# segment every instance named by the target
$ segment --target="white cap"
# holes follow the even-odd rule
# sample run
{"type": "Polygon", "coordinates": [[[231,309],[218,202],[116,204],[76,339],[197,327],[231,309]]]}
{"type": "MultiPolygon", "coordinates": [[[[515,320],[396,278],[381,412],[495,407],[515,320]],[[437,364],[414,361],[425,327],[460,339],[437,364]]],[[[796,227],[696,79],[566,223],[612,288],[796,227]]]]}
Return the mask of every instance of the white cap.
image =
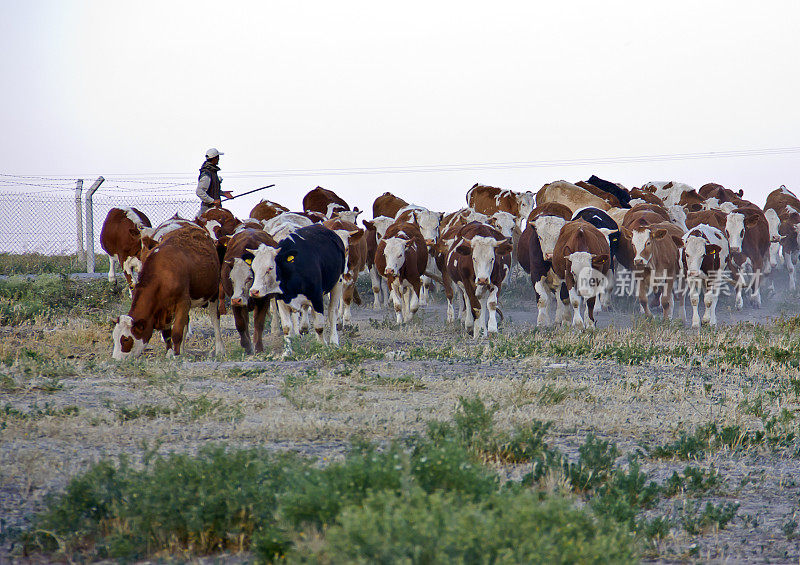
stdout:
{"type": "Polygon", "coordinates": [[[217,157],[221,155],[224,155],[224,153],[215,148],[211,148],[207,150],[206,155],[205,155],[207,159],[211,159],[217,157]]]}

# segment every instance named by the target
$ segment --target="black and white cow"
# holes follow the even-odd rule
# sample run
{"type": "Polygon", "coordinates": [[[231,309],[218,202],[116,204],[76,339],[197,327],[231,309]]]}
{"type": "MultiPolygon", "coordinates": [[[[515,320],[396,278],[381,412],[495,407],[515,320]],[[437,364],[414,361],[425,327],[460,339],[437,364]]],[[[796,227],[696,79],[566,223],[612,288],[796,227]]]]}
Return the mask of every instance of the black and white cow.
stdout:
{"type": "Polygon", "coordinates": [[[342,275],[345,269],[345,249],[341,238],[333,231],[320,224],[314,224],[297,230],[281,241],[277,248],[261,244],[253,253],[252,269],[255,275],[249,295],[255,298],[264,297],[271,294],[279,294],[278,307],[287,347],[289,343],[288,338],[296,334],[299,323],[299,313],[304,307],[311,306],[317,338],[323,342],[325,325],[329,327],[327,342],[335,345],[339,344],[336,322],[342,294],[342,275]],[[330,294],[327,319],[323,320],[324,309],[323,298],[324,294],[330,294]]]}

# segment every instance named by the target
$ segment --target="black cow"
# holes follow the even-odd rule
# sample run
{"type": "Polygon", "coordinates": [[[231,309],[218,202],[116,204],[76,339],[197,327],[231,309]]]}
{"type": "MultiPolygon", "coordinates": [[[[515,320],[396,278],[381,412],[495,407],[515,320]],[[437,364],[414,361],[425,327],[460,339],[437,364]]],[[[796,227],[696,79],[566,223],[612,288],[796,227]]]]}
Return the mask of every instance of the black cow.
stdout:
{"type": "Polygon", "coordinates": [[[631,197],[628,192],[612,182],[602,179],[594,175],[592,175],[587,182],[598,188],[615,196],[619,201],[622,208],[631,208],[630,203],[631,197]]]}
{"type": "Polygon", "coordinates": [[[285,336],[297,335],[299,327],[299,315],[309,307],[313,308],[314,325],[318,338],[322,342],[325,325],[330,327],[328,342],[338,345],[338,334],[336,324],[338,310],[342,295],[341,277],[345,269],[345,249],[341,238],[333,231],[320,224],[313,224],[299,229],[280,242],[277,248],[261,245],[255,250],[252,265],[254,279],[250,293],[254,298],[278,293],[278,307],[285,336]],[[326,320],[322,320],[324,294],[330,293],[330,301],[326,320]]]}
{"type": "MultiPolygon", "coordinates": [[[[618,252],[621,239],[621,232],[618,225],[605,211],[592,207],[587,207],[576,211],[571,220],[581,219],[591,224],[595,227],[601,230],[608,239],[612,257],[616,259],[618,252]]],[[[612,271],[614,268],[614,262],[611,263],[612,271]]]]}

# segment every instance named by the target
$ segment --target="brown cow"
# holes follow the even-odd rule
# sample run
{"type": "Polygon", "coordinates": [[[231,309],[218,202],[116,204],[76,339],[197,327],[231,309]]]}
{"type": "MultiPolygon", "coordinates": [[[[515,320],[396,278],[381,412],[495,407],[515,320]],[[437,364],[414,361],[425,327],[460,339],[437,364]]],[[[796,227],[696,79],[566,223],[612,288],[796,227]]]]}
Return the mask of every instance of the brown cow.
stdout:
{"type": "Polygon", "coordinates": [[[547,202],[557,202],[568,206],[573,213],[582,208],[591,206],[606,211],[613,207],[604,199],[595,195],[583,188],[572,183],[563,180],[559,180],[544,185],[536,194],[536,205],[539,206],[547,202]]]}
{"type": "Polygon", "coordinates": [[[692,189],[682,193],[678,202],[679,205],[682,206],[687,213],[699,211],[704,208],[705,198],[699,195],[696,190],[692,189]]]}
{"type": "Polygon", "coordinates": [[[638,188],[634,188],[630,190],[631,199],[634,200],[638,199],[643,200],[647,203],[660,205],[664,207],[664,201],[653,193],[638,188]]]}
{"type": "Polygon", "coordinates": [[[223,291],[230,299],[235,325],[240,337],[240,344],[248,354],[253,354],[253,346],[249,331],[249,312],[253,310],[253,319],[255,339],[255,352],[263,352],[263,331],[271,297],[250,297],[250,290],[254,277],[251,266],[254,256],[253,252],[262,244],[276,248],[278,244],[270,235],[260,229],[243,228],[233,235],[229,240],[221,267],[221,284],[223,291]]]}
{"type": "Polygon", "coordinates": [[[761,303],[760,285],[762,276],[764,272],[770,243],[769,226],[765,214],[755,205],[747,205],[736,209],[726,217],[725,233],[728,240],[734,266],[739,275],[736,285],[737,292],[735,302],[737,309],[741,309],[743,305],[742,292],[744,288],[749,288],[751,301],[755,307],[760,307],[761,303]],[[744,272],[752,272],[752,278],[749,282],[744,279],[744,272]]]}
{"type": "Polygon", "coordinates": [[[687,228],[691,229],[701,224],[705,224],[720,229],[724,234],[727,219],[726,214],[718,210],[702,210],[698,211],[687,213],[686,224],[687,228]]]}
{"type": "Polygon", "coordinates": [[[322,214],[328,219],[339,217],[344,220],[355,223],[360,210],[356,207],[351,210],[350,206],[340,197],[330,190],[318,186],[307,193],[304,197],[302,203],[305,212],[316,212],[322,214]]]}
{"type": "Polygon", "coordinates": [[[489,217],[485,214],[477,212],[471,208],[466,207],[444,215],[440,224],[440,231],[442,234],[456,226],[460,227],[473,221],[486,222],[489,217]]]}
{"type": "Polygon", "coordinates": [[[228,210],[220,207],[212,207],[207,210],[196,218],[195,221],[199,226],[207,230],[210,236],[216,243],[221,262],[226,254],[226,246],[230,237],[238,227],[243,224],[228,210]]]}
{"type": "Polygon", "coordinates": [[[270,220],[283,212],[287,212],[290,210],[279,203],[264,199],[253,208],[250,213],[250,217],[259,220],[270,220]]]}
{"type": "Polygon", "coordinates": [[[342,276],[343,283],[342,302],[343,307],[339,309],[342,322],[346,323],[351,321],[351,302],[361,305],[361,299],[356,288],[356,283],[360,272],[364,269],[367,259],[367,240],[365,236],[365,230],[360,228],[355,224],[337,218],[323,222],[324,226],[333,231],[341,238],[345,248],[346,263],[344,272],[342,276]]]}
{"type": "Polygon", "coordinates": [[[396,315],[396,323],[410,322],[419,305],[419,295],[421,287],[420,277],[424,274],[428,260],[428,251],[425,240],[416,225],[405,222],[397,222],[390,226],[378,244],[375,261],[378,273],[387,280],[396,315]]]}
{"type": "Polygon", "coordinates": [[[565,282],[573,310],[572,325],[583,327],[584,323],[589,327],[595,327],[594,310],[598,295],[606,289],[611,263],[610,247],[606,236],[591,224],[582,220],[574,220],[566,223],[562,229],[553,252],[553,270],[556,276],[565,282]],[[585,298],[586,308],[585,321],[580,313],[585,298]]]}
{"type": "Polygon", "coordinates": [[[510,272],[512,243],[497,230],[486,224],[472,222],[460,229],[448,255],[446,269],[451,280],[457,284],[464,296],[465,308],[465,328],[473,330],[473,337],[478,338],[482,333],[487,336],[498,331],[496,311],[499,291],[510,272]]]}
{"type": "Polygon", "coordinates": [[[529,191],[521,193],[480,184],[475,184],[468,190],[466,197],[468,206],[477,212],[490,216],[499,211],[509,212],[519,219],[527,218],[530,212],[535,206],[535,195],[529,191]]]}
{"type": "Polygon", "coordinates": [[[640,229],[622,228],[626,239],[630,240],[634,254],[632,263],[634,272],[638,281],[638,296],[641,307],[646,314],[651,315],[648,302],[648,295],[652,293],[658,294],[660,290],[664,318],[668,319],[672,316],[674,303],[673,291],[675,280],[681,269],[679,248],[683,245],[682,237],[677,232],[671,233],[677,227],[668,222],[650,224],[640,229]]]}
{"type": "Polygon", "coordinates": [[[409,205],[409,203],[402,199],[388,192],[386,192],[376,198],[373,204],[373,217],[384,216],[395,218],[399,210],[409,205]]]}
{"type": "Polygon", "coordinates": [[[135,208],[111,208],[103,224],[100,235],[100,245],[109,256],[109,268],[108,279],[110,283],[116,283],[115,265],[114,258],[120,264],[130,291],[134,288],[146,254],[142,244],[142,236],[150,231],[151,225],[150,221],[144,213],[135,208]]]}
{"type": "Polygon", "coordinates": [[[128,314],[114,319],[113,342],[113,358],[119,360],[140,355],[149,341],[154,330],[159,330],[166,344],[168,356],[179,355],[184,333],[189,320],[189,310],[194,307],[205,307],[213,323],[215,338],[215,355],[224,355],[224,346],[222,342],[217,304],[219,296],[220,265],[214,242],[205,231],[196,227],[177,230],[164,239],[145,259],[128,314]]]}
{"type": "Polygon", "coordinates": [[[616,208],[621,207],[619,199],[614,195],[601,189],[594,185],[584,181],[578,181],[573,184],[580,187],[594,195],[606,201],[611,208],[616,208]]]}

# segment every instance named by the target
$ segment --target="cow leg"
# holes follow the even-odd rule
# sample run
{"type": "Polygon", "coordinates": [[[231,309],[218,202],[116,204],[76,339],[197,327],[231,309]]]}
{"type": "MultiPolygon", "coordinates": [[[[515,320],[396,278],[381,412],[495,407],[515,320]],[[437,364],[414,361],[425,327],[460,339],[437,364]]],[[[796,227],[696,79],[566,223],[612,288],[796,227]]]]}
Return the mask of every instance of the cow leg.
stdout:
{"type": "Polygon", "coordinates": [[[415,296],[413,289],[409,286],[407,282],[402,285],[402,314],[403,322],[407,323],[411,321],[413,314],[411,309],[412,295],[415,296]]]}
{"type": "Polygon", "coordinates": [[[179,356],[185,329],[189,322],[189,303],[182,302],[177,305],[173,319],[171,335],[172,349],[167,350],[167,357],[179,356]]]}
{"type": "Polygon", "coordinates": [[[381,278],[380,285],[381,283],[381,291],[383,303],[384,307],[389,308],[391,307],[390,294],[390,286],[388,282],[385,278],[381,278]]]}
{"type": "Polygon", "coordinates": [[[458,285],[461,291],[464,301],[464,316],[463,320],[465,329],[469,331],[473,329],[475,320],[474,319],[473,311],[471,305],[471,301],[467,293],[466,287],[463,282],[459,282],[458,285]]]}
{"type": "Polygon", "coordinates": [[[492,285],[487,301],[488,315],[488,325],[487,327],[488,333],[498,333],[497,309],[498,301],[498,296],[500,288],[497,286],[492,285]]]}
{"type": "Polygon", "coordinates": [[[650,286],[650,271],[644,270],[642,279],[639,283],[638,294],[639,301],[642,312],[648,316],[652,316],[652,312],[650,311],[648,298],[650,286]]]}
{"type": "Polygon", "coordinates": [[[233,316],[236,329],[240,336],[240,343],[248,355],[253,354],[253,349],[249,329],[249,315],[246,307],[238,306],[232,306],[233,316]]]}
{"type": "Polygon", "coordinates": [[[788,273],[789,285],[789,291],[796,291],[795,272],[795,268],[793,260],[792,253],[788,253],[784,252],[783,256],[785,265],[788,273]]]}
{"type": "Polygon", "coordinates": [[[277,299],[273,297],[269,299],[270,321],[270,330],[271,334],[277,334],[281,329],[281,323],[279,310],[278,303],[277,299]]]}
{"type": "Polygon", "coordinates": [[[380,275],[378,274],[377,267],[373,266],[369,268],[369,273],[371,282],[372,290],[374,297],[373,305],[373,309],[380,309],[382,305],[382,298],[381,294],[382,290],[381,279],[380,275]]]}
{"type": "MultiPolygon", "coordinates": [[[[312,308],[309,313],[315,332],[316,340],[321,343],[325,344],[324,333],[326,321],[326,318],[323,313],[318,312],[312,308]]],[[[331,304],[328,305],[329,312],[334,310],[331,304]]]]}
{"type": "Polygon", "coordinates": [[[760,269],[756,269],[753,275],[753,279],[751,287],[750,296],[752,304],[756,308],[760,308],[762,304],[760,286],[761,288],[761,281],[762,273],[760,269]]]}
{"type": "Polygon", "coordinates": [[[293,314],[289,306],[282,300],[276,300],[278,312],[280,317],[281,324],[284,337],[284,351],[283,356],[286,357],[292,353],[291,342],[291,338],[295,333],[293,314]]]}
{"type": "Polygon", "coordinates": [[[109,262],[108,281],[112,284],[116,284],[115,260],[115,256],[108,254],[109,262]]]}
{"type": "Polygon", "coordinates": [[[427,292],[422,284],[421,280],[417,283],[411,282],[410,291],[410,296],[409,309],[411,314],[416,313],[422,303],[421,297],[423,293],[429,292],[429,288],[427,292]]]}
{"type": "Polygon", "coordinates": [[[402,312],[403,308],[403,301],[402,290],[398,279],[393,279],[391,286],[391,298],[394,308],[396,316],[396,323],[401,324],[403,320],[403,316],[402,312]]]}
{"type": "Polygon", "coordinates": [[[663,316],[666,321],[672,319],[674,304],[673,288],[674,282],[674,277],[672,277],[667,280],[667,288],[662,292],[661,301],[663,316]]]}
{"type": "Polygon", "coordinates": [[[600,301],[597,297],[592,296],[586,300],[586,314],[584,318],[587,328],[595,329],[596,323],[594,316],[596,307],[600,301]]]}
{"type": "Polygon", "coordinates": [[[484,286],[481,293],[477,296],[480,308],[477,322],[473,325],[473,338],[475,339],[479,338],[482,334],[488,336],[487,325],[487,309],[488,294],[484,286]]]}
{"type": "Polygon", "coordinates": [[[214,330],[215,342],[214,356],[225,356],[225,347],[221,337],[220,316],[218,308],[218,301],[210,301],[206,309],[207,312],[211,318],[214,330]]]}
{"type": "Polygon", "coordinates": [[[454,297],[454,288],[453,290],[454,283],[450,282],[446,282],[444,286],[444,291],[447,303],[446,316],[447,322],[453,322],[455,319],[455,314],[453,305],[454,297]]]}
{"type": "Polygon", "coordinates": [[[719,293],[718,289],[709,288],[707,287],[704,299],[706,310],[704,314],[704,320],[713,326],[717,326],[716,307],[718,301],[719,293]]]}
{"type": "Polygon", "coordinates": [[[431,283],[431,279],[423,274],[420,278],[421,286],[419,294],[418,303],[423,306],[427,306],[429,295],[430,290],[429,289],[431,283]]]}
{"type": "Polygon", "coordinates": [[[544,276],[538,281],[534,283],[534,291],[537,297],[537,327],[546,327],[549,323],[550,294],[544,281],[544,276]]]}
{"type": "Polygon", "coordinates": [[[583,304],[583,298],[575,287],[569,289],[570,304],[571,304],[573,310],[572,317],[572,325],[575,326],[584,327],[584,323],[580,313],[583,304]]]}
{"type": "Polygon", "coordinates": [[[301,308],[298,314],[298,333],[302,333],[307,332],[311,325],[310,317],[311,313],[310,309],[307,307],[301,307],[301,308]]]}
{"type": "Polygon", "coordinates": [[[336,321],[338,318],[337,306],[343,293],[343,284],[341,278],[330,292],[330,302],[328,307],[329,309],[327,315],[327,324],[329,327],[328,344],[331,345],[339,346],[339,336],[336,321]]]}
{"type": "Polygon", "coordinates": [[[355,282],[348,283],[345,288],[343,283],[341,306],[341,318],[343,323],[348,323],[352,320],[351,309],[351,305],[353,300],[355,288],[355,282]]]}
{"type": "Polygon", "coordinates": [[[699,313],[699,305],[701,280],[697,279],[693,279],[689,281],[690,300],[693,312],[692,319],[692,328],[699,328],[701,324],[699,313]]]}
{"type": "Polygon", "coordinates": [[[255,306],[253,314],[255,341],[255,352],[263,352],[263,335],[268,307],[268,301],[261,299],[263,300],[257,300],[255,306]]]}
{"type": "Polygon", "coordinates": [[[165,344],[167,353],[171,352],[172,346],[172,328],[168,328],[161,331],[162,340],[165,344]]]}

